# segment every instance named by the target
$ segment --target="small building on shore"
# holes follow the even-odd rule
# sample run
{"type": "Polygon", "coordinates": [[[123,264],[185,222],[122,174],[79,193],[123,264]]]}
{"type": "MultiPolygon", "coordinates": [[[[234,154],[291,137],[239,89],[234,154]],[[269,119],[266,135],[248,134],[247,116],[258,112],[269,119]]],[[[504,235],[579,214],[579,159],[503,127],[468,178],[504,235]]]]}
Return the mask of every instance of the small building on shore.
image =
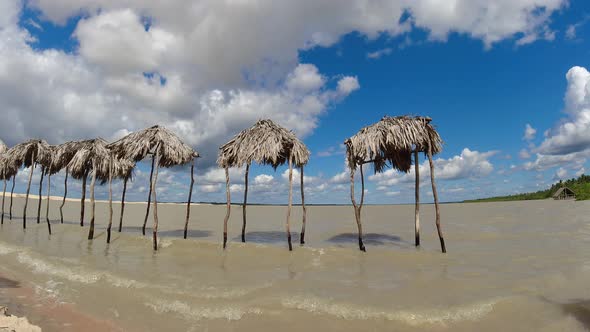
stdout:
{"type": "Polygon", "coordinates": [[[567,187],[561,187],[552,195],[553,199],[558,200],[565,200],[574,199],[575,201],[575,192],[569,188],[567,187]]]}

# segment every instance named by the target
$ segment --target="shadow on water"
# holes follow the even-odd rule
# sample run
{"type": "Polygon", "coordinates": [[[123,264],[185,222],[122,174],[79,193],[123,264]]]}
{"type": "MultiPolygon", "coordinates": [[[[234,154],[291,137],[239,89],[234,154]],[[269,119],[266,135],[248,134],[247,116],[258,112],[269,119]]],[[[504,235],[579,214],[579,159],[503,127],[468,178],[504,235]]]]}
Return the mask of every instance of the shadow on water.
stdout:
{"type": "Polygon", "coordinates": [[[0,278],[0,288],[18,288],[20,287],[20,283],[17,281],[1,277],[0,278]]]}
{"type": "MultiPolygon", "coordinates": [[[[261,243],[265,244],[276,243],[280,243],[287,242],[286,232],[274,231],[256,231],[254,232],[248,232],[245,234],[246,242],[261,243]]],[[[299,242],[299,234],[295,232],[291,232],[292,242],[294,244],[299,242]]],[[[239,236],[234,237],[232,241],[241,242],[241,235],[237,235],[239,236]]]]}
{"type": "Polygon", "coordinates": [[[582,300],[573,302],[570,303],[562,304],[561,307],[564,312],[565,313],[574,317],[586,327],[584,328],[590,329],[590,300],[582,300]]]}
{"type": "MultiPolygon", "coordinates": [[[[375,233],[368,233],[363,235],[363,243],[371,245],[379,245],[396,244],[405,243],[399,236],[375,233]]],[[[336,243],[340,244],[355,243],[358,241],[358,233],[342,233],[328,239],[328,242],[336,243]]]]}
{"type": "MultiPolygon", "coordinates": [[[[211,231],[193,230],[188,230],[187,237],[188,238],[200,238],[209,237],[212,233],[211,231]]],[[[158,232],[159,235],[163,237],[174,237],[183,238],[184,236],[184,230],[172,230],[170,231],[162,231],[158,232]]]]}

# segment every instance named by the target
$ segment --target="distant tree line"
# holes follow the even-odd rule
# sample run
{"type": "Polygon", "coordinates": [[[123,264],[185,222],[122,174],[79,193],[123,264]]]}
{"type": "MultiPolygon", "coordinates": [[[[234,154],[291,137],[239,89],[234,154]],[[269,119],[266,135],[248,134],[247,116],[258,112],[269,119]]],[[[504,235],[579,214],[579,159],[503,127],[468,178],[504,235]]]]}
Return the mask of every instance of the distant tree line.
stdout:
{"type": "Polygon", "coordinates": [[[467,202],[481,202],[504,201],[529,200],[535,200],[551,198],[554,193],[560,188],[565,186],[574,191],[576,195],[576,200],[586,200],[590,199],[590,175],[583,174],[577,178],[573,178],[555,183],[548,189],[534,192],[517,194],[505,196],[501,196],[479,199],[464,201],[467,202]]]}

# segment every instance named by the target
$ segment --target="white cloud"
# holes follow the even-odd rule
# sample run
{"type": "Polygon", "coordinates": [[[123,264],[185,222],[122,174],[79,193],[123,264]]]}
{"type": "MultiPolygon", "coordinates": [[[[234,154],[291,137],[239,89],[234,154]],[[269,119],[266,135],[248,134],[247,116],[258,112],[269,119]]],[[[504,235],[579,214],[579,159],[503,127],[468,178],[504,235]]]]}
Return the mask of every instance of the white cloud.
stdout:
{"type": "Polygon", "coordinates": [[[525,127],[525,129],[523,139],[529,141],[533,140],[535,137],[537,130],[527,123],[525,127]]]}
{"type": "Polygon", "coordinates": [[[256,176],[254,179],[254,185],[267,185],[271,184],[274,180],[274,178],[272,175],[263,174],[256,176]]]}
{"type": "Polygon", "coordinates": [[[567,170],[561,167],[556,171],[556,172],[554,176],[554,180],[562,180],[566,177],[568,173],[567,170]]]}
{"type": "Polygon", "coordinates": [[[521,149],[519,153],[519,158],[524,159],[529,159],[531,156],[528,150],[524,149],[521,149]]]}
{"type": "Polygon", "coordinates": [[[378,59],[384,56],[389,55],[392,53],[392,48],[385,48],[376,51],[367,53],[367,58],[372,59],[378,59]]]}
{"type": "Polygon", "coordinates": [[[581,167],[575,174],[576,177],[578,177],[584,174],[585,174],[585,168],[583,167],[581,167]]]}
{"type": "MultiPolygon", "coordinates": [[[[488,159],[497,153],[497,151],[480,152],[476,151],[472,151],[465,147],[461,154],[448,159],[439,158],[434,160],[435,170],[435,178],[441,180],[453,180],[486,177],[494,170],[492,163],[488,159]]],[[[416,180],[413,166],[409,173],[404,173],[391,169],[385,171],[368,177],[369,180],[377,182],[378,186],[386,187],[402,183],[409,183],[416,180]]],[[[430,171],[429,163],[425,160],[419,167],[421,178],[423,180],[429,177],[430,171]]]]}
{"type": "Polygon", "coordinates": [[[319,73],[318,69],[315,65],[309,64],[299,64],[292,73],[288,75],[286,85],[288,89],[296,91],[304,91],[304,92],[317,90],[321,88],[325,83],[325,78],[319,73]]]}
{"type": "Polygon", "coordinates": [[[576,32],[577,26],[573,24],[571,26],[570,24],[566,30],[566,31],[565,35],[567,39],[575,39],[576,37],[576,32]]]}

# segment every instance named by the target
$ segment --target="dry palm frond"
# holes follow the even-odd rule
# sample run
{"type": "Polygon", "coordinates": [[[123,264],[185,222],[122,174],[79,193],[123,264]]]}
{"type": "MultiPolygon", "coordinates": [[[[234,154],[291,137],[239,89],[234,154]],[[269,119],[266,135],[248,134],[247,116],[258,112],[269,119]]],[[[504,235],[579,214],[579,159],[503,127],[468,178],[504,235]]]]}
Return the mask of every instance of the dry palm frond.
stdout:
{"type": "Polygon", "coordinates": [[[0,141],[0,155],[6,152],[8,149],[7,145],[1,140],[0,141]]]}
{"type": "Polygon", "coordinates": [[[23,166],[28,167],[32,166],[33,163],[37,163],[46,158],[46,154],[50,152],[49,149],[49,145],[43,140],[33,139],[26,142],[18,144],[13,147],[6,152],[9,158],[13,163],[19,167],[23,166]]]}
{"type": "Polygon", "coordinates": [[[17,174],[18,170],[18,166],[11,161],[6,153],[2,153],[4,154],[0,154],[0,180],[7,180],[11,178],[17,174]]]}
{"type": "Polygon", "coordinates": [[[174,133],[164,127],[158,125],[136,132],[132,133],[110,144],[108,148],[112,150],[116,157],[120,159],[130,160],[135,162],[143,160],[150,154],[155,154],[157,146],[159,150],[159,167],[168,167],[187,164],[200,155],[195,150],[185,143],[174,133]]]}
{"type": "Polygon", "coordinates": [[[238,134],[228,142],[220,147],[217,163],[220,167],[239,167],[256,162],[260,164],[267,164],[271,165],[275,168],[287,162],[289,157],[292,157],[295,165],[299,167],[305,165],[308,161],[310,153],[306,146],[290,131],[276,124],[272,120],[260,120],[250,128],[244,130],[238,134]]]}
{"type": "Polygon", "coordinates": [[[412,151],[427,152],[430,146],[434,155],[442,150],[442,141],[438,133],[430,123],[431,119],[426,117],[397,116],[399,117],[385,117],[375,124],[363,128],[356,134],[345,141],[347,149],[347,157],[349,168],[355,169],[360,165],[366,163],[373,163],[376,172],[381,172],[388,163],[394,168],[404,172],[409,172],[412,162],[412,151]]]}

